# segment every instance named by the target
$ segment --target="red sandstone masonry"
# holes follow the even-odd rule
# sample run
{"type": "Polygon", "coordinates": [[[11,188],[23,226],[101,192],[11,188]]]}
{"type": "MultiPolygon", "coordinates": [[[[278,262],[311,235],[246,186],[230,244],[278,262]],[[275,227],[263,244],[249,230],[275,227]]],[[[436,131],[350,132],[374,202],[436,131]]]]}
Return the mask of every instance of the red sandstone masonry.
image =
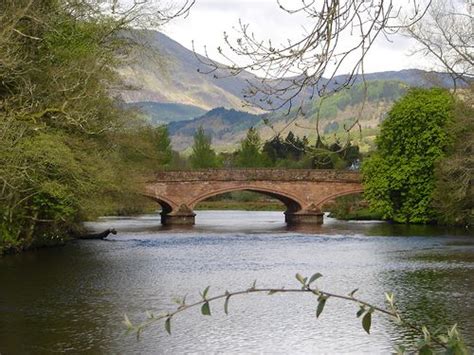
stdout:
{"type": "Polygon", "coordinates": [[[207,181],[316,181],[353,182],[361,182],[361,177],[358,172],[331,170],[289,169],[209,169],[207,170],[183,171],[171,171],[159,172],[155,174],[155,181],[172,182],[207,181]]]}
{"type": "Polygon", "coordinates": [[[289,214],[321,214],[321,208],[324,203],[339,196],[363,192],[360,173],[354,172],[333,170],[271,169],[213,169],[215,170],[175,171],[159,172],[155,174],[154,179],[147,182],[145,194],[162,204],[165,215],[189,215],[197,203],[209,197],[231,191],[246,190],[259,192],[279,199],[287,206],[289,214]]]}

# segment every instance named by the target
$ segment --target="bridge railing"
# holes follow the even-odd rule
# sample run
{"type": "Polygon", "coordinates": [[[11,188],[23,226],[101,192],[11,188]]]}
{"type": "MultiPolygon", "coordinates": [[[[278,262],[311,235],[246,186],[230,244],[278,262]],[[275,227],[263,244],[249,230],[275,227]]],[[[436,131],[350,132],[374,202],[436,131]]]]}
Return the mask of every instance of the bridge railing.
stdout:
{"type": "Polygon", "coordinates": [[[323,181],[346,182],[361,182],[362,178],[359,172],[340,170],[295,169],[280,169],[262,168],[254,169],[250,168],[242,169],[237,169],[218,169],[186,170],[162,171],[155,173],[154,177],[155,181],[171,182],[188,181],[286,181],[323,181]]]}

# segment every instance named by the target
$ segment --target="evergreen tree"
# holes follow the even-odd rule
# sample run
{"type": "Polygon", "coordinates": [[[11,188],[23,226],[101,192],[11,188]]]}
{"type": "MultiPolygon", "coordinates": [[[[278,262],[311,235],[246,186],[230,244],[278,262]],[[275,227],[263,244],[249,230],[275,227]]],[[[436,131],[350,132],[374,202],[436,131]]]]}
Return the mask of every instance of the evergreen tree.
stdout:
{"type": "Polygon", "coordinates": [[[245,139],[241,140],[241,146],[237,154],[237,165],[240,167],[260,167],[264,166],[264,157],[261,151],[261,140],[259,134],[255,128],[251,127],[248,131],[245,139]]]}
{"type": "Polygon", "coordinates": [[[271,164],[275,164],[277,160],[282,159],[284,159],[285,155],[285,147],[279,134],[270,140],[265,142],[265,143],[262,150],[266,157],[270,160],[271,164]]]}
{"type": "Polygon", "coordinates": [[[190,158],[191,167],[195,169],[215,168],[218,167],[218,161],[217,156],[211,145],[212,140],[210,136],[206,135],[204,129],[201,127],[199,127],[194,136],[194,141],[190,158]]]}
{"type": "Polygon", "coordinates": [[[161,164],[159,165],[168,166],[171,164],[172,158],[172,153],[171,140],[169,136],[169,132],[167,126],[160,126],[154,129],[154,143],[158,161],[161,164]]]}

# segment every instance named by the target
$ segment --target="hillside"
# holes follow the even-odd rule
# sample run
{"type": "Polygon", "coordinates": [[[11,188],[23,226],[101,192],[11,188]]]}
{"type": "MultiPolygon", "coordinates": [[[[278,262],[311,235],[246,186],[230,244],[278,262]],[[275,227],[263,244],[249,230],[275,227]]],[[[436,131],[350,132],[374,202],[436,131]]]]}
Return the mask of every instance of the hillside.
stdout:
{"type": "MultiPolygon", "coordinates": [[[[304,109],[305,115],[296,117],[294,111],[288,115],[281,113],[255,115],[222,108],[215,109],[195,119],[182,122],[173,122],[168,125],[174,149],[183,151],[192,145],[194,133],[199,126],[204,127],[207,133],[212,137],[214,146],[221,150],[230,150],[234,149],[250,127],[256,127],[263,139],[268,139],[279,133],[286,135],[290,130],[300,136],[308,136],[310,140],[315,140],[316,134],[315,130],[317,111],[319,99],[307,104],[304,109]]],[[[397,81],[374,81],[368,83],[367,92],[367,99],[361,112],[364,95],[364,88],[362,84],[358,84],[346,90],[336,93],[323,101],[320,114],[320,132],[329,137],[337,133],[344,133],[344,127],[352,124],[359,115],[365,141],[363,144],[370,145],[377,127],[395,100],[401,97],[408,90],[408,85],[397,81]]],[[[353,137],[358,139],[358,134],[353,137]]]]}
{"type": "Polygon", "coordinates": [[[152,124],[157,125],[167,124],[171,122],[189,120],[204,114],[207,111],[195,106],[176,103],[143,102],[139,102],[137,103],[129,103],[124,106],[129,107],[133,107],[138,109],[149,119],[152,124]]]}
{"type": "MultiPolygon", "coordinates": [[[[132,63],[120,69],[120,73],[132,90],[125,90],[121,92],[122,98],[128,103],[144,107],[157,122],[170,121],[182,119],[181,106],[158,106],[150,107],[149,102],[164,104],[177,104],[200,109],[206,111],[219,107],[231,108],[252,113],[264,113],[258,109],[242,105],[243,91],[247,86],[247,81],[255,83],[259,79],[254,75],[245,71],[236,77],[230,77],[217,79],[212,75],[198,74],[198,69],[205,69],[197,58],[206,59],[194,53],[162,33],[155,31],[135,31],[129,34],[137,41],[141,42],[146,50],[137,53],[132,63]]],[[[399,81],[411,86],[450,85],[449,76],[436,73],[428,73],[417,69],[366,74],[366,80],[371,81],[379,80],[390,81],[399,81]]],[[[345,75],[334,77],[333,82],[325,83],[330,88],[334,86],[336,82],[344,82],[345,75]]],[[[308,95],[309,89],[302,95],[308,95]]],[[[224,76],[219,71],[217,76],[224,76]]],[[[184,114],[185,119],[189,118],[184,114]]],[[[360,78],[355,81],[360,82],[360,78]]]]}
{"type": "MultiPolygon", "coordinates": [[[[150,102],[183,104],[197,107],[207,111],[217,107],[233,108],[242,110],[242,91],[246,86],[246,80],[256,80],[255,76],[249,73],[243,73],[237,77],[233,77],[221,79],[216,79],[211,75],[205,75],[198,72],[198,68],[205,69],[194,53],[160,32],[154,31],[141,31],[133,34],[148,50],[137,54],[135,59],[131,64],[120,69],[120,73],[125,80],[135,90],[126,90],[121,93],[124,100],[128,103],[150,102]]],[[[261,112],[260,110],[253,108],[245,108],[251,112],[261,112]]]]}
{"type": "MultiPolygon", "coordinates": [[[[315,137],[315,120],[319,99],[306,103],[304,109],[305,116],[294,118],[294,111],[287,115],[280,112],[269,114],[255,108],[242,106],[243,93],[248,81],[255,83],[259,79],[254,75],[245,71],[236,77],[217,79],[212,75],[205,75],[198,72],[203,66],[194,53],[160,32],[154,31],[136,31],[130,34],[135,36],[150,50],[138,53],[133,63],[120,69],[121,74],[133,89],[120,92],[128,106],[139,107],[153,124],[171,123],[170,128],[174,149],[184,150],[192,144],[192,137],[196,128],[201,125],[212,135],[214,144],[219,150],[233,149],[244,136],[247,129],[251,126],[257,126],[263,139],[267,139],[278,133],[285,134],[290,130],[299,135],[308,135],[310,139],[315,137]],[[263,113],[268,118],[270,125],[263,125],[263,113]],[[186,123],[173,123],[176,121],[189,121],[186,123]]],[[[416,69],[365,74],[368,85],[368,99],[361,113],[363,92],[360,78],[357,78],[353,87],[336,93],[325,100],[320,113],[320,132],[327,135],[339,134],[360,115],[366,146],[370,145],[378,125],[395,100],[401,96],[409,86],[429,87],[434,85],[451,86],[448,74],[430,73],[416,69]]],[[[329,88],[334,87],[335,83],[344,81],[345,76],[336,76],[332,82],[326,82],[329,88]]]]}
{"type": "Polygon", "coordinates": [[[259,125],[262,120],[261,116],[231,109],[226,109],[222,107],[212,110],[199,117],[189,121],[172,122],[168,126],[174,149],[180,151],[186,150],[192,146],[193,141],[193,137],[197,129],[202,126],[207,134],[211,136],[213,141],[213,145],[220,148],[220,150],[233,149],[238,142],[243,138],[250,127],[259,125]]]}

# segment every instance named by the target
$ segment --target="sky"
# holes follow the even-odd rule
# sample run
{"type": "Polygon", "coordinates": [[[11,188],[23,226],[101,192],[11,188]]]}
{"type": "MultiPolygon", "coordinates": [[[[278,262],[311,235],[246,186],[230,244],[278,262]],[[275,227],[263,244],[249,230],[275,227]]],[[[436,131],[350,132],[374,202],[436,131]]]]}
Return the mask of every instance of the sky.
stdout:
{"type": "MultiPolygon", "coordinates": [[[[280,9],[276,0],[198,0],[187,17],[176,19],[160,30],[187,48],[192,50],[192,42],[194,41],[196,52],[203,54],[205,45],[207,46],[210,57],[222,62],[224,60],[218,56],[217,47],[226,48],[223,39],[223,32],[235,33],[234,28],[238,27],[239,19],[250,25],[252,30],[262,39],[272,39],[273,44],[284,42],[288,38],[296,39],[301,37],[304,30],[310,23],[310,19],[300,15],[290,15],[280,9]]],[[[371,49],[365,61],[365,72],[375,72],[405,69],[409,68],[432,69],[433,65],[425,58],[418,55],[414,56],[409,54],[415,47],[416,43],[412,40],[400,35],[393,35],[390,43],[381,35],[377,41],[371,49]]],[[[342,67],[340,74],[348,72],[351,67],[349,64],[342,67]]],[[[352,38],[348,37],[342,40],[350,43],[352,38]]]]}

